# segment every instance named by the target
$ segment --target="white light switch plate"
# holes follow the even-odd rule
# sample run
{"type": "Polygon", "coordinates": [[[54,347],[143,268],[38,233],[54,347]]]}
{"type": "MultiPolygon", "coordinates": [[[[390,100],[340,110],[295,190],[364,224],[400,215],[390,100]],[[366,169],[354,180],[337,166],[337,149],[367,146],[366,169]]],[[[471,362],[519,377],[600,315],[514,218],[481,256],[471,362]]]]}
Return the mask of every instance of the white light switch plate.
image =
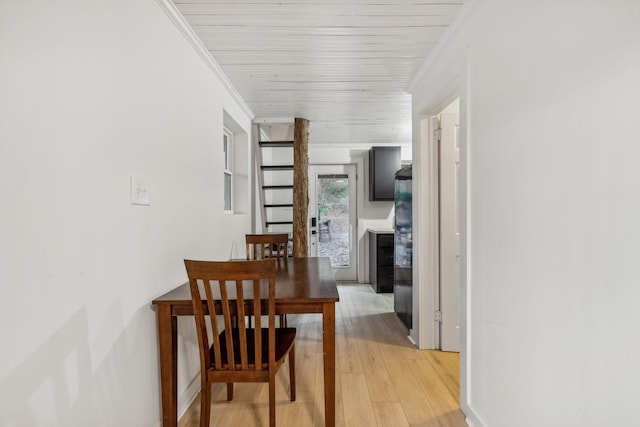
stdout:
{"type": "Polygon", "coordinates": [[[131,200],[131,204],[138,205],[143,205],[150,206],[150,192],[149,185],[147,181],[139,177],[131,176],[131,192],[130,196],[131,200]]]}

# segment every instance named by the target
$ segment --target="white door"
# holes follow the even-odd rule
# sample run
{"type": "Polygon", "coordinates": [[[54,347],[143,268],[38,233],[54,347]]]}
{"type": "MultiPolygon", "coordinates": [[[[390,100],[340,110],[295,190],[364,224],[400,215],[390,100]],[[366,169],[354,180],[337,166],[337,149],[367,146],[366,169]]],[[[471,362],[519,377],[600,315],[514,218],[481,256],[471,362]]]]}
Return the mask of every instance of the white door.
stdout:
{"type": "Polygon", "coordinates": [[[325,256],[330,257],[336,280],[347,281],[357,281],[356,208],[356,165],[310,165],[309,170],[309,256],[325,256]]]}
{"type": "Polygon", "coordinates": [[[441,327],[440,334],[442,351],[459,351],[460,345],[459,296],[460,230],[459,189],[459,115],[456,104],[455,112],[443,112],[440,116],[440,192],[440,297],[441,327]]]}

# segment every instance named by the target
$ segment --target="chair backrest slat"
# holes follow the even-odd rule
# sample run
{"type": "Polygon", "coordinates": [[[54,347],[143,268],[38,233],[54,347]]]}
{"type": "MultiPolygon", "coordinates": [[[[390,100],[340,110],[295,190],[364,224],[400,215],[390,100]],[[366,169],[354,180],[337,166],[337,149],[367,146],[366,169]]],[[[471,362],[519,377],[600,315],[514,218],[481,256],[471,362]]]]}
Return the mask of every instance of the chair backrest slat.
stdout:
{"type": "MultiPolygon", "coordinates": [[[[219,289],[222,307],[224,322],[226,331],[231,331],[233,328],[231,306],[230,308],[227,285],[226,281],[221,279],[216,282],[219,284],[219,289]]],[[[226,338],[227,358],[230,371],[231,370],[235,370],[235,363],[233,339],[232,334],[228,333],[225,334],[226,338]]]]}
{"type": "MultiPolygon", "coordinates": [[[[268,308],[269,328],[268,332],[269,340],[269,353],[268,357],[269,363],[269,369],[273,368],[275,364],[275,328],[271,326],[271,319],[275,319],[275,290],[275,286],[269,286],[268,293],[268,308]]],[[[274,320],[273,324],[275,324],[275,320],[274,320]]]]}
{"type": "MultiPolygon", "coordinates": [[[[262,333],[255,333],[255,351],[254,360],[258,361],[262,361],[262,333]]],[[[254,323],[256,332],[261,331],[262,327],[262,315],[254,315],[255,320],[254,323]]],[[[261,301],[254,299],[253,312],[256,313],[261,313],[261,301]]],[[[254,295],[260,292],[260,281],[253,281],[253,289],[254,295]]],[[[262,370],[262,363],[256,363],[256,370],[262,370]]]]}
{"type": "MultiPolygon", "coordinates": [[[[214,350],[214,362],[217,369],[222,369],[222,359],[220,351],[220,344],[219,335],[220,329],[218,323],[218,312],[216,308],[215,301],[212,292],[212,286],[209,280],[203,280],[207,305],[209,312],[209,316],[212,332],[212,338],[214,350]]],[[[210,353],[206,351],[206,355],[210,357],[210,353]]]]}
{"type": "Polygon", "coordinates": [[[269,300],[268,307],[269,350],[268,359],[271,366],[275,365],[275,281],[276,261],[272,259],[266,260],[215,262],[185,260],[188,274],[197,333],[200,346],[200,358],[204,369],[214,368],[218,370],[262,370],[262,323],[261,314],[264,301],[269,300]],[[244,306],[251,307],[255,317],[254,354],[249,354],[247,343],[248,334],[245,319],[246,311],[244,306]],[[206,295],[206,306],[209,310],[212,338],[208,338],[202,295],[198,285],[201,281],[206,295]],[[226,365],[221,350],[222,344],[219,339],[220,325],[217,316],[222,316],[224,320],[226,356],[226,365]],[[212,366],[209,342],[213,342],[213,354],[214,362],[212,366]],[[265,290],[260,280],[268,280],[268,286],[265,290]],[[251,299],[246,298],[245,291],[251,293],[251,299]],[[237,325],[232,324],[234,316],[237,320],[237,325]],[[245,288],[245,283],[254,286],[245,288]],[[267,295],[261,293],[268,289],[267,295]]]}
{"type": "MultiPolygon", "coordinates": [[[[190,275],[189,279],[190,289],[192,297],[192,304],[194,313],[194,317],[196,325],[196,331],[200,345],[200,349],[209,347],[209,342],[204,312],[198,284],[198,279],[194,276],[190,275]],[[198,295],[199,301],[197,304],[193,295],[198,295]]],[[[210,366],[210,352],[206,352],[200,351],[200,361],[203,366],[210,366]]],[[[219,340],[214,332],[214,342],[219,340]]],[[[219,344],[217,342],[215,346],[219,348],[219,344]]],[[[205,290],[207,286],[205,280],[205,290]]]]}
{"type": "Polygon", "coordinates": [[[246,370],[249,368],[247,351],[247,339],[245,319],[245,314],[244,305],[245,303],[243,289],[243,281],[236,281],[237,307],[238,331],[240,339],[239,338],[240,352],[240,359],[241,369],[246,370]]]}

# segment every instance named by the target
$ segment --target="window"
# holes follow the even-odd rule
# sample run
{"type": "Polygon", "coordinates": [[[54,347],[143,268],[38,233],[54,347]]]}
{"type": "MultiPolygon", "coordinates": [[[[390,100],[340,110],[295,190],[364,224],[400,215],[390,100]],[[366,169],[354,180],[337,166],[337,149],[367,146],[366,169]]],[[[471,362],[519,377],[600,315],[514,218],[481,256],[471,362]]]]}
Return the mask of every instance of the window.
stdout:
{"type": "Polygon", "coordinates": [[[233,117],[223,110],[223,121],[222,125],[223,129],[223,151],[224,159],[213,159],[217,164],[222,166],[224,170],[224,187],[216,190],[217,197],[224,197],[224,210],[226,214],[248,214],[251,210],[250,172],[251,160],[249,148],[249,135],[246,129],[239,125],[233,117]],[[221,190],[225,191],[223,195],[219,195],[221,190]]]}
{"type": "Polygon", "coordinates": [[[233,135],[226,127],[223,132],[224,169],[224,212],[232,212],[233,210],[232,202],[233,180],[233,135]]]}

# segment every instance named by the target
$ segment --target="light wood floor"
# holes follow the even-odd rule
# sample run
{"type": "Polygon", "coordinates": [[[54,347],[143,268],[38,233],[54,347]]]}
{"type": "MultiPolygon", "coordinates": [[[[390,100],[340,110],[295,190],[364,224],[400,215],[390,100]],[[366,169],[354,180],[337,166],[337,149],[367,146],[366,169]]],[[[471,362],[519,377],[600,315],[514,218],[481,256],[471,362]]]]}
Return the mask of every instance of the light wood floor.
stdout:
{"type": "MultiPolygon", "coordinates": [[[[377,294],[367,285],[339,285],[340,301],[336,307],[336,425],[348,427],[359,426],[380,426],[453,427],[466,426],[463,415],[459,408],[459,354],[415,349],[406,338],[406,330],[393,311],[393,294],[377,294]]],[[[324,426],[321,325],[321,315],[288,315],[289,326],[295,326],[298,331],[296,342],[296,369],[297,401],[290,403],[288,391],[288,370],[285,365],[279,371],[276,392],[276,419],[279,426],[324,426]]],[[[212,390],[211,426],[268,426],[268,397],[267,384],[236,384],[233,402],[226,402],[226,385],[214,384],[212,390]]],[[[179,427],[197,427],[199,418],[199,396],[180,420],[179,427]]]]}

